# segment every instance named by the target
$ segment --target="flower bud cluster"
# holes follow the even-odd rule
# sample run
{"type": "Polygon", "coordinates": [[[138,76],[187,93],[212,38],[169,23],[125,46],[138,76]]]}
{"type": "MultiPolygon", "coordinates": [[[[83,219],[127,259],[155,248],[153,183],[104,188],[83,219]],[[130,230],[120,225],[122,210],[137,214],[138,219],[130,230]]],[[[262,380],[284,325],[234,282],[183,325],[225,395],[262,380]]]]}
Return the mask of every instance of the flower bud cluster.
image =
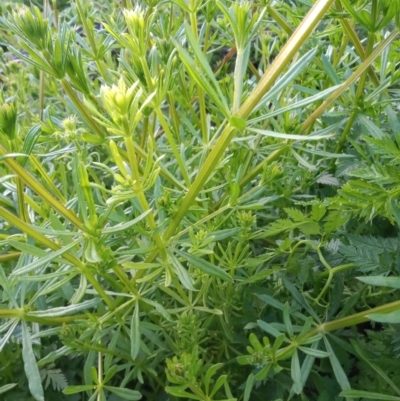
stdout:
{"type": "Polygon", "coordinates": [[[0,133],[6,136],[9,140],[13,141],[17,136],[17,108],[15,102],[11,102],[5,103],[0,107],[0,133]]]}

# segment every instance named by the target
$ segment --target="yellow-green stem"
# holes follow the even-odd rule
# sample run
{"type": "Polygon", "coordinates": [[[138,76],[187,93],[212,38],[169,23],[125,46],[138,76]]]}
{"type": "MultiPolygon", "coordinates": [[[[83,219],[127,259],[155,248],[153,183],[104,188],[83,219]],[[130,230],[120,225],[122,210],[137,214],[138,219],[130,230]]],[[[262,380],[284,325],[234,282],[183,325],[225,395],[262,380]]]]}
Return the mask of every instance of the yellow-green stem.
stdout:
{"type": "MultiPolygon", "coordinates": [[[[70,221],[70,222],[83,231],[85,231],[85,228],[83,224],[75,214],[74,212],[68,209],[54,198],[51,194],[26,171],[17,161],[11,158],[4,159],[4,161],[7,166],[28,186],[42,198],[46,202],[62,215],[70,221]]],[[[0,145],[0,156],[7,155],[7,151],[0,145]]]]}
{"type": "Polygon", "coordinates": [[[315,121],[334,101],[344,93],[347,88],[357,80],[367,69],[370,65],[385,49],[399,34],[399,32],[396,28],[386,39],[379,44],[371,54],[342,85],[325,100],[307,119],[302,125],[300,131],[303,134],[315,121]]]}
{"type": "MultiPolygon", "coordinates": [[[[237,112],[239,118],[245,119],[257,105],[262,98],[275,82],[288,63],[315,28],[334,0],[318,0],[314,5],[293,34],[279,54],[272,63],[258,84],[237,112]]],[[[163,237],[165,242],[172,236],[188,210],[214,170],[236,132],[236,128],[228,124],[224,130],[195,179],[172,221],[165,232],[163,237]]]]}
{"type": "MultiPolygon", "coordinates": [[[[128,158],[130,165],[132,174],[135,181],[135,191],[137,192],[137,196],[143,210],[144,211],[150,210],[150,207],[144,194],[140,179],[140,175],[138,166],[133,139],[130,136],[125,138],[125,142],[127,149],[128,158]]],[[[154,234],[154,239],[159,250],[163,260],[166,260],[166,253],[164,244],[159,234],[154,234]]],[[[157,227],[153,214],[149,213],[146,217],[148,225],[152,231],[155,231],[157,227]]]]}
{"type": "Polygon", "coordinates": [[[17,259],[21,256],[22,253],[20,252],[11,252],[13,253],[1,254],[0,257],[0,263],[17,259]]]}
{"type": "Polygon", "coordinates": [[[65,197],[63,195],[54,184],[53,180],[51,178],[48,173],[44,170],[42,166],[35,156],[32,153],[29,157],[29,159],[33,165],[33,166],[37,171],[56,197],[63,203],[67,202],[66,201],[65,197]]]}
{"type": "Polygon", "coordinates": [[[25,200],[24,191],[24,185],[21,179],[17,177],[16,181],[17,191],[18,205],[19,215],[21,219],[22,220],[26,222],[28,221],[28,217],[25,200]]]}
{"type": "MultiPolygon", "coordinates": [[[[27,224],[4,208],[0,207],[0,217],[7,221],[15,227],[19,229],[26,234],[30,236],[43,245],[53,250],[53,251],[57,251],[61,249],[59,245],[50,240],[46,237],[40,233],[36,231],[33,227],[27,224]]],[[[83,263],[69,253],[66,253],[62,256],[67,260],[73,265],[77,267],[85,276],[105,302],[110,308],[113,306],[113,302],[110,297],[106,294],[101,285],[83,263]]]]}
{"type": "MultiPolygon", "coordinates": [[[[357,114],[357,104],[362,96],[364,91],[366,80],[368,73],[368,69],[361,75],[354,101],[354,110],[351,115],[342,133],[336,148],[335,151],[336,153],[340,153],[342,149],[346,142],[348,134],[349,134],[356,118],[357,114]]],[[[375,35],[373,33],[369,33],[368,38],[368,42],[366,54],[368,57],[372,53],[374,42],[375,35]]]]}
{"type": "Polygon", "coordinates": [[[341,272],[357,267],[357,266],[351,263],[347,264],[346,264],[338,266],[331,268],[331,270],[326,270],[319,275],[317,279],[321,279],[329,275],[330,271],[332,272],[332,275],[334,275],[341,272]]]}

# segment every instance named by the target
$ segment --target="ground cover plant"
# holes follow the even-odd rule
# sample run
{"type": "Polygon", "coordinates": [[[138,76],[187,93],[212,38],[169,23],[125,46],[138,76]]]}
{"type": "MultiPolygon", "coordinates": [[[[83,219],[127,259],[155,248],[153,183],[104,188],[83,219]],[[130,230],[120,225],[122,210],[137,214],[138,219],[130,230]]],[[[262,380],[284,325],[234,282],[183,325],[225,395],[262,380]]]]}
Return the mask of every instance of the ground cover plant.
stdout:
{"type": "Polygon", "coordinates": [[[400,249],[400,118],[400,4],[399,0],[233,1],[225,0],[53,1],[0,4],[0,79],[2,87],[0,103],[0,392],[2,400],[243,400],[317,400],[400,400],[400,334],[400,249]]]}

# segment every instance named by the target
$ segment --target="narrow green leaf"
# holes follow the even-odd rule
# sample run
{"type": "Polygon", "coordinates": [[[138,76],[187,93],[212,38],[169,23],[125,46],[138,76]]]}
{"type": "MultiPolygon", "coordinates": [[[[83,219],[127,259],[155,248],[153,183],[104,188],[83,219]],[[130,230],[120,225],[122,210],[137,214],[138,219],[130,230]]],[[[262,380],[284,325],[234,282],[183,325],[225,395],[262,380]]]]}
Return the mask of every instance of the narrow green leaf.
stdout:
{"type": "Polygon", "coordinates": [[[366,277],[357,277],[357,279],[364,283],[371,285],[378,286],[382,286],[391,288],[400,289],[400,277],[396,277],[376,276],[370,276],[366,277]]]}
{"type": "Polygon", "coordinates": [[[72,279],[77,273],[74,274],[73,270],[60,270],[55,272],[47,274],[39,275],[33,275],[19,276],[18,279],[19,281],[24,282],[22,281],[38,282],[51,280],[55,278],[57,278],[68,275],[72,279]]]}
{"type": "Polygon", "coordinates": [[[282,334],[283,333],[281,333],[271,325],[268,323],[261,320],[258,320],[257,323],[260,328],[266,332],[277,338],[278,337],[282,334]]]}
{"type": "Polygon", "coordinates": [[[383,401],[400,401],[400,397],[385,395],[378,393],[371,392],[358,390],[345,390],[340,393],[339,396],[343,397],[354,398],[360,398],[376,400],[383,401]]]}
{"type": "MultiPolygon", "coordinates": [[[[29,129],[28,133],[25,136],[22,151],[22,153],[29,156],[31,153],[41,133],[41,126],[40,122],[29,129]]],[[[20,163],[23,167],[25,165],[28,159],[26,156],[20,163]]]]}
{"type": "Polygon", "coordinates": [[[110,381],[121,368],[120,369],[119,365],[112,365],[107,371],[105,376],[103,380],[103,383],[106,383],[110,381]]]}
{"type": "Polygon", "coordinates": [[[38,362],[38,366],[43,366],[47,364],[51,363],[62,357],[63,357],[68,354],[71,350],[68,346],[64,346],[55,351],[50,352],[50,353],[40,360],[38,362]]]}
{"type": "Polygon", "coordinates": [[[8,159],[15,159],[19,157],[27,157],[27,155],[23,153],[9,153],[3,156],[0,156],[0,161],[8,159]]]}
{"type": "Polygon", "coordinates": [[[126,263],[122,263],[122,267],[126,268],[125,269],[144,270],[157,268],[161,266],[159,263],[155,263],[137,262],[124,262],[126,263]]]}
{"type": "Polygon", "coordinates": [[[293,390],[296,394],[300,394],[302,392],[303,388],[301,377],[300,363],[297,350],[295,350],[291,360],[291,377],[293,381],[293,390]]]}
{"type": "Polygon", "coordinates": [[[19,269],[15,269],[11,274],[13,276],[18,276],[26,274],[48,263],[67,252],[73,248],[81,242],[83,238],[81,238],[56,251],[51,252],[46,255],[48,256],[38,259],[32,263],[19,269]]]}
{"type": "Polygon", "coordinates": [[[183,286],[187,289],[192,291],[196,291],[191,278],[188,272],[182,265],[179,261],[177,257],[171,253],[169,253],[170,258],[172,263],[176,270],[179,280],[183,286]]]}
{"type": "Polygon", "coordinates": [[[184,388],[177,387],[173,387],[167,386],[165,389],[166,392],[171,395],[176,397],[180,397],[188,399],[197,400],[199,401],[203,399],[200,397],[186,391],[185,392],[185,388],[188,386],[184,386],[184,388]]]}
{"type": "Polygon", "coordinates": [[[142,301],[148,304],[153,306],[165,319],[171,322],[173,322],[173,321],[170,315],[167,311],[162,305],[157,302],[154,301],[147,298],[141,298],[142,301]]]}
{"type": "Polygon", "coordinates": [[[209,388],[211,379],[218,369],[219,369],[224,365],[221,363],[213,365],[207,370],[207,371],[204,378],[204,382],[206,390],[206,394],[209,394],[209,388]]]}
{"type": "Polygon", "coordinates": [[[317,358],[322,358],[329,357],[329,353],[316,349],[305,347],[300,346],[297,348],[306,354],[317,358]]]}
{"type": "Polygon", "coordinates": [[[152,212],[151,208],[140,215],[136,218],[128,222],[116,225],[112,227],[102,229],[102,234],[112,234],[120,232],[126,230],[135,225],[142,220],[150,213],[152,212]]]}
{"type": "Polygon", "coordinates": [[[358,119],[361,123],[366,129],[368,133],[370,133],[374,138],[381,139],[385,136],[384,135],[383,131],[370,120],[366,117],[359,113],[358,118],[358,119]]]}
{"type": "Polygon", "coordinates": [[[108,386],[104,386],[104,388],[110,391],[120,397],[124,399],[134,401],[136,400],[140,400],[142,397],[141,393],[135,390],[133,390],[125,388],[108,386]]]}
{"type": "Polygon", "coordinates": [[[227,375],[222,375],[217,379],[213,389],[210,395],[210,398],[213,399],[213,397],[218,391],[226,382],[227,378],[227,375]]]}
{"type": "Polygon", "coordinates": [[[250,399],[251,393],[254,385],[255,377],[253,373],[251,373],[248,377],[246,381],[245,390],[244,389],[243,401],[249,401],[250,399]]]}
{"type": "Polygon", "coordinates": [[[228,112],[229,108],[228,105],[211,68],[203,52],[200,48],[198,44],[198,40],[195,38],[191,28],[185,21],[185,27],[186,37],[191,46],[191,48],[195,54],[196,58],[201,65],[203,70],[216,91],[218,95],[218,100],[222,103],[224,107],[224,111],[228,112]]]}
{"type": "MultiPolygon", "coordinates": [[[[290,104],[284,107],[279,108],[274,111],[260,116],[255,118],[248,121],[248,126],[253,125],[257,123],[265,121],[268,119],[284,113],[290,111],[295,110],[300,108],[302,109],[308,105],[324,98],[339,88],[340,85],[337,85],[320,92],[315,95],[311,96],[299,101],[290,104]]],[[[340,126],[344,123],[340,122],[340,126]]]]}
{"type": "Polygon", "coordinates": [[[267,130],[263,130],[254,128],[248,128],[247,130],[251,132],[265,136],[288,140],[307,141],[317,141],[329,138],[335,135],[330,128],[329,130],[325,129],[321,131],[314,134],[308,135],[302,135],[292,134],[280,133],[267,130]]]}
{"type": "Polygon", "coordinates": [[[178,51],[182,61],[185,64],[187,71],[191,77],[191,78],[195,80],[211,98],[216,105],[224,115],[227,119],[229,116],[229,112],[228,107],[224,98],[220,98],[213,86],[203,75],[192,58],[191,58],[187,52],[175,39],[171,37],[170,39],[178,51]]]}
{"type": "Polygon", "coordinates": [[[303,296],[299,291],[286,277],[282,276],[283,281],[285,285],[285,286],[293,296],[296,301],[317,321],[320,321],[319,317],[313,309],[308,303],[303,296]]]}
{"type": "Polygon", "coordinates": [[[293,326],[291,322],[290,315],[290,306],[288,302],[286,302],[283,312],[283,318],[287,334],[291,337],[294,335],[293,326]]]}
{"type": "Polygon", "coordinates": [[[223,280],[232,282],[233,280],[231,276],[221,268],[214,265],[201,258],[194,256],[186,252],[176,249],[175,248],[175,253],[185,259],[191,264],[195,267],[212,276],[223,280]]]}
{"type": "Polygon", "coordinates": [[[312,49],[303,56],[290,68],[288,72],[284,74],[266,94],[260,101],[257,106],[253,109],[253,113],[257,111],[262,107],[266,105],[273,97],[277,95],[284,89],[303,71],[314,57],[318,49],[312,49]]]}
{"type": "Polygon", "coordinates": [[[0,388],[0,394],[2,394],[9,390],[10,390],[16,386],[17,386],[17,383],[11,383],[13,384],[8,384],[1,387],[0,388]]]}
{"type": "Polygon", "coordinates": [[[136,303],[132,316],[131,323],[130,335],[131,345],[131,355],[133,359],[136,359],[140,351],[141,335],[140,328],[139,309],[139,305],[140,304],[136,303]]]}
{"type": "Polygon", "coordinates": [[[20,307],[19,306],[14,296],[14,292],[10,286],[11,280],[8,279],[1,265],[0,266],[0,285],[3,289],[10,301],[13,307],[18,309],[20,307]]]}
{"type": "Polygon", "coordinates": [[[212,232],[208,233],[207,237],[214,237],[214,240],[217,241],[221,241],[225,239],[233,237],[239,233],[243,230],[241,227],[236,227],[238,228],[226,229],[212,232]]]}
{"type": "Polygon", "coordinates": [[[0,342],[0,353],[4,347],[8,342],[9,339],[12,335],[15,329],[19,322],[19,319],[15,319],[14,321],[11,320],[10,322],[11,324],[6,334],[1,337],[0,342]]]}
{"type": "Polygon", "coordinates": [[[26,313],[30,316],[41,317],[57,317],[69,315],[85,309],[89,309],[94,307],[98,305],[100,301],[100,298],[94,298],[94,299],[83,302],[79,304],[74,304],[69,306],[52,308],[45,310],[41,311],[37,311],[26,313]]]}
{"type": "Polygon", "coordinates": [[[93,382],[91,371],[92,366],[94,365],[97,357],[97,352],[91,350],[88,354],[85,361],[83,372],[83,378],[84,383],[88,383],[87,384],[92,386],[93,382]]]}
{"type": "Polygon", "coordinates": [[[329,352],[329,357],[335,377],[340,386],[342,390],[350,390],[351,388],[349,381],[343,369],[332,348],[326,336],[324,336],[323,338],[328,354],[329,352]]]}
{"type": "Polygon", "coordinates": [[[72,297],[70,302],[72,305],[77,304],[82,300],[86,293],[87,287],[87,281],[86,277],[82,274],[80,276],[80,283],[78,287],[75,291],[74,296],[72,297]]]}
{"type": "Polygon", "coordinates": [[[376,322],[393,324],[397,324],[400,323],[400,310],[399,310],[385,314],[381,314],[375,313],[377,314],[371,314],[367,315],[368,318],[376,322]]]}
{"type": "Polygon", "coordinates": [[[95,386],[93,385],[78,385],[76,386],[69,386],[65,389],[63,391],[64,394],[69,395],[75,394],[78,393],[95,389],[95,386]]]}
{"type": "Polygon", "coordinates": [[[44,397],[44,393],[41,381],[41,378],[38,367],[33,350],[30,332],[27,325],[25,321],[22,321],[22,355],[24,363],[24,369],[28,380],[28,384],[30,392],[34,398],[38,401],[45,401],[44,397]]]}

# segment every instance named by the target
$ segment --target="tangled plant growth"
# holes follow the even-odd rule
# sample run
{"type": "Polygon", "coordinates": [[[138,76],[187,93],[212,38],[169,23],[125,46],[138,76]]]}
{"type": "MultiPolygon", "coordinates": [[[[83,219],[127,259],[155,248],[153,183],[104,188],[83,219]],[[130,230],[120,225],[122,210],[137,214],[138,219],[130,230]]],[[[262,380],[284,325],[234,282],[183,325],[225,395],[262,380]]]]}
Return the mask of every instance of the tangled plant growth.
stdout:
{"type": "Polygon", "coordinates": [[[0,392],[4,400],[221,400],[326,400],[355,399],[400,400],[400,337],[396,330],[400,322],[399,195],[400,182],[399,57],[400,2],[396,0],[326,0],[289,2],[192,0],[123,2],[77,0],[63,9],[57,1],[45,1],[43,8],[3,4],[1,23],[1,79],[3,87],[0,109],[0,319],[0,392]]]}

